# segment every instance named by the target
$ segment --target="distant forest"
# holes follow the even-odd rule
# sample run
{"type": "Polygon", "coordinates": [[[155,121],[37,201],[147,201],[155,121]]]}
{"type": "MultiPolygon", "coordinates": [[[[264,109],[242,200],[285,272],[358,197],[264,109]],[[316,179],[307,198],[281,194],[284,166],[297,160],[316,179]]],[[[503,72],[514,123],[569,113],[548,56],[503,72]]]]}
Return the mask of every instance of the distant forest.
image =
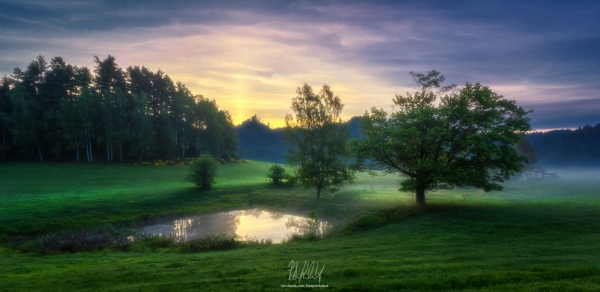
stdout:
{"type": "Polygon", "coordinates": [[[536,149],[539,162],[543,164],[560,165],[564,164],[569,165],[589,165],[600,166],[600,123],[594,126],[586,125],[575,130],[556,130],[543,133],[539,132],[526,135],[531,143],[536,149]]]}
{"type": "MultiPolygon", "coordinates": [[[[174,82],[162,71],[153,72],[145,67],[131,66],[125,69],[119,67],[114,57],[109,55],[106,59],[94,58],[95,66],[93,70],[68,64],[60,57],[55,57],[49,63],[40,55],[23,70],[17,67],[9,77],[5,76],[0,80],[0,160],[28,158],[43,161],[149,161],[157,159],[185,158],[203,153],[207,153],[226,161],[240,157],[247,159],[284,163],[287,149],[281,128],[272,129],[255,115],[236,127],[227,111],[219,109],[215,101],[193,93],[180,82],[174,82]]],[[[539,163],[549,165],[600,165],[600,124],[593,126],[587,125],[575,130],[559,130],[542,133],[531,133],[526,135],[537,151],[539,163]]],[[[354,117],[346,122],[353,137],[360,140],[359,117],[354,117]]]]}
{"type": "Polygon", "coordinates": [[[4,76],[0,81],[0,158],[6,159],[26,157],[34,157],[40,161],[48,160],[67,161],[147,161],[155,159],[184,158],[206,152],[225,161],[237,157],[238,147],[237,135],[229,112],[219,109],[215,101],[193,94],[180,82],[174,82],[162,71],[153,72],[145,67],[133,66],[123,69],[118,66],[114,57],[109,55],[105,60],[94,57],[95,65],[93,70],[68,64],[60,57],[55,57],[48,63],[43,56],[39,56],[27,66],[25,70],[16,67],[10,77],[4,76]]]}
{"type": "MultiPolygon", "coordinates": [[[[539,164],[548,165],[577,165],[600,166],[600,123],[595,126],[587,126],[574,130],[556,130],[543,133],[537,132],[528,134],[527,137],[536,149],[539,164]]],[[[285,156],[287,149],[283,136],[283,128],[273,129],[266,125],[256,115],[236,127],[240,145],[238,154],[244,158],[281,163],[285,163],[285,156]]],[[[353,117],[346,123],[354,139],[361,139],[359,124],[360,117],[353,117]]]]}
{"type": "MultiPolygon", "coordinates": [[[[235,128],[239,139],[239,149],[238,154],[245,159],[258,160],[286,164],[285,156],[288,148],[285,143],[283,132],[283,128],[278,128],[272,129],[261,120],[256,114],[235,128]]],[[[348,126],[353,138],[360,139],[360,134],[358,123],[361,117],[353,117],[346,123],[348,126]]]]}

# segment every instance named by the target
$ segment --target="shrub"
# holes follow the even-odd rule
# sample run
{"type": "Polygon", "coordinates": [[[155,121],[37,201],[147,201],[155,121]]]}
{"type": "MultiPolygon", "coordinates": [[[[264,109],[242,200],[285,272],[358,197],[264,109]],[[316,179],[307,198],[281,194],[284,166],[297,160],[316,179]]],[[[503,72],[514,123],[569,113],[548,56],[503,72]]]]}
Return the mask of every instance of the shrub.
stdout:
{"type": "Polygon", "coordinates": [[[204,188],[209,188],[216,183],[217,167],[217,163],[213,157],[207,154],[202,154],[190,167],[190,172],[187,177],[187,181],[194,183],[197,186],[204,188]]]}
{"type": "Polygon", "coordinates": [[[350,232],[356,231],[372,229],[377,228],[383,225],[384,220],[378,216],[371,214],[362,215],[362,216],[352,221],[342,229],[345,231],[350,232]]]}
{"type": "Polygon", "coordinates": [[[285,173],[287,174],[284,174],[284,179],[285,179],[287,184],[291,185],[295,185],[297,182],[297,177],[294,176],[290,174],[285,173]]]}
{"type": "Polygon", "coordinates": [[[285,176],[285,170],[284,168],[280,166],[275,164],[269,168],[267,177],[271,180],[273,184],[280,184],[284,178],[285,176]]]}
{"type": "Polygon", "coordinates": [[[127,237],[123,234],[131,233],[131,230],[124,226],[114,226],[110,224],[101,228],[94,230],[64,230],[53,233],[40,236],[33,240],[30,245],[23,246],[24,250],[28,251],[37,250],[41,252],[70,252],[98,250],[106,248],[120,248],[129,242],[127,237]]]}
{"type": "Polygon", "coordinates": [[[232,249],[237,247],[240,245],[238,241],[236,241],[236,235],[219,234],[205,237],[192,239],[182,244],[184,250],[190,251],[211,250],[217,250],[232,249]]]}

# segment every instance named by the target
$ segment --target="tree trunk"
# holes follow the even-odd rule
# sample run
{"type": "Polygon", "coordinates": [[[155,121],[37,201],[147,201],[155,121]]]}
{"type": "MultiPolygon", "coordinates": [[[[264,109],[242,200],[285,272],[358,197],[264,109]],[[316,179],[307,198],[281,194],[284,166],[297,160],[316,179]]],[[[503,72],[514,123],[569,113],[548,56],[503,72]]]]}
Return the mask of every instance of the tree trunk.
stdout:
{"type": "Polygon", "coordinates": [[[123,159],[122,154],[122,143],[123,142],[119,141],[119,146],[120,158],[120,162],[124,161],[123,160],[122,157],[123,159]]]}
{"type": "Polygon", "coordinates": [[[42,152],[41,151],[40,144],[38,142],[37,136],[35,130],[35,125],[33,119],[31,119],[32,126],[33,132],[34,137],[35,141],[37,147],[40,160],[40,162],[43,162],[42,152]]]}
{"type": "Polygon", "coordinates": [[[140,138],[140,163],[144,162],[143,161],[142,155],[143,153],[143,144],[140,138]]]}
{"type": "Polygon", "coordinates": [[[2,134],[2,143],[0,143],[0,145],[4,145],[5,144],[7,139],[6,136],[6,131],[4,126],[1,128],[3,129],[2,134]]]}
{"type": "Polygon", "coordinates": [[[78,163],[79,161],[79,155],[80,155],[79,151],[79,147],[78,140],[76,135],[75,133],[76,149],[76,159],[78,163]]]}
{"type": "Polygon", "coordinates": [[[320,198],[320,194],[322,189],[321,187],[317,187],[317,198],[320,198]]]}
{"type": "Polygon", "coordinates": [[[90,162],[93,162],[93,156],[92,145],[89,133],[88,134],[88,141],[90,149],[89,148],[90,154],[90,162]]]}
{"type": "Polygon", "coordinates": [[[417,205],[421,206],[425,206],[426,205],[425,196],[425,190],[423,189],[417,189],[416,192],[416,199],[417,205]]]}
{"type": "Polygon", "coordinates": [[[84,142],[85,142],[86,153],[87,161],[90,162],[90,156],[89,145],[87,135],[88,137],[87,128],[85,128],[84,142]]]}
{"type": "Polygon", "coordinates": [[[185,138],[185,131],[184,133],[181,141],[182,149],[182,157],[180,158],[185,159],[185,142],[184,144],[185,138]]]}
{"type": "Polygon", "coordinates": [[[34,136],[36,144],[38,151],[40,162],[43,162],[43,159],[41,149],[37,139],[37,137],[34,132],[34,136]]]}
{"type": "Polygon", "coordinates": [[[106,140],[105,138],[106,142],[106,150],[107,158],[107,162],[110,162],[110,157],[109,144],[108,131],[107,129],[105,130],[106,140]]]}
{"type": "MultiPolygon", "coordinates": [[[[40,158],[40,162],[43,162],[43,159],[41,149],[39,145],[39,144],[37,145],[39,157],[40,158]]],[[[37,140],[36,138],[36,142],[37,144],[37,140]]]]}

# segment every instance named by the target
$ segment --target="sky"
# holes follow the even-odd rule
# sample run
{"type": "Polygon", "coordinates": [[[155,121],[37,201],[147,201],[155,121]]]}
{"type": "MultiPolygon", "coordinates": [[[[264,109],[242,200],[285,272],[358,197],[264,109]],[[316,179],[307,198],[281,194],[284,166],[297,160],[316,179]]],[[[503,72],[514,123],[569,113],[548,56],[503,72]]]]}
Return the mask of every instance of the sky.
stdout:
{"type": "Polygon", "coordinates": [[[24,68],[40,54],[48,60],[59,55],[69,64],[94,68],[93,57],[115,56],[120,67],[145,66],[153,71],[162,70],[174,80],[183,82],[192,92],[217,101],[220,108],[230,112],[236,125],[256,114],[273,127],[283,126],[285,113],[293,113],[290,106],[297,87],[307,83],[317,90],[326,83],[345,105],[342,115],[344,119],[363,114],[372,107],[389,109],[394,95],[413,91],[415,85],[409,72],[441,71],[449,84],[481,83],[533,113],[529,114],[532,127],[537,130],[572,128],[600,123],[600,1],[276,1],[242,0],[232,1],[152,0],[140,1],[122,0],[108,1],[86,0],[0,0],[0,75],[10,75],[15,67],[24,68]]]}

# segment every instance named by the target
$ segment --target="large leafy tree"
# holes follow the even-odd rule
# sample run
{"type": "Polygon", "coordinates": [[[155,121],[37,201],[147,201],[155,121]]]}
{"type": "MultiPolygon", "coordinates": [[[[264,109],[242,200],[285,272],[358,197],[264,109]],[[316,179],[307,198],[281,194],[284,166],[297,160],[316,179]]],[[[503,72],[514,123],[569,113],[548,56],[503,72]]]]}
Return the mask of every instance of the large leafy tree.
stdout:
{"type": "Polygon", "coordinates": [[[284,133],[286,143],[291,147],[286,156],[287,163],[294,167],[299,181],[306,187],[315,187],[317,192],[318,199],[323,189],[334,191],[346,181],[351,181],[354,175],[348,168],[348,154],[344,145],[351,136],[347,126],[342,123],[340,116],[344,106],[339,97],[335,96],[328,85],[324,85],[319,93],[314,93],[309,85],[305,84],[297,89],[297,96],[293,98],[291,107],[295,113],[295,118],[289,114],[285,118],[286,127],[284,133]]]}
{"type": "Polygon", "coordinates": [[[381,170],[391,173],[399,173],[407,178],[401,183],[401,191],[415,192],[418,205],[425,205],[425,191],[443,188],[464,187],[480,188],[485,191],[502,190],[501,182],[520,171],[525,157],[518,154],[512,146],[523,138],[526,131],[530,130],[528,113],[513,100],[508,100],[495,93],[489,88],[480,84],[466,84],[464,88],[456,91],[455,86],[442,87],[443,75],[436,71],[431,71],[426,74],[410,72],[418,87],[417,92],[398,95],[393,99],[394,112],[388,113],[382,109],[372,108],[371,113],[365,113],[361,121],[363,139],[350,141],[349,146],[353,154],[357,158],[353,168],[370,171],[381,170]]]}

